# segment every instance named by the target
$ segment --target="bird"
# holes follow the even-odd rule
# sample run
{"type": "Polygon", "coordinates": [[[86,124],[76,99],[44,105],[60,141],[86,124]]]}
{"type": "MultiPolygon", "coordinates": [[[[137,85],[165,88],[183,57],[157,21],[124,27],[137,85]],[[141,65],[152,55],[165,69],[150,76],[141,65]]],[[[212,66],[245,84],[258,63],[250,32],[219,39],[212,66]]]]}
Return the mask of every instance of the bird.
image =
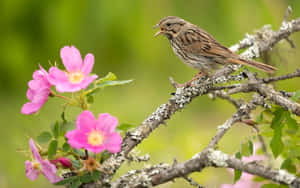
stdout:
{"type": "Polygon", "coordinates": [[[174,52],[185,64],[192,68],[199,70],[199,73],[191,80],[183,84],[177,84],[177,87],[183,87],[191,84],[195,80],[203,76],[208,76],[211,71],[219,69],[220,65],[237,64],[244,65],[252,67],[268,73],[272,73],[278,69],[273,66],[258,62],[241,58],[240,56],[221,44],[210,34],[206,31],[195,25],[181,18],[174,16],[169,16],[160,20],[153,28],[159,28],[159,30],[154,36],[162,35],[166,36],[169,41],[174,52]]]}

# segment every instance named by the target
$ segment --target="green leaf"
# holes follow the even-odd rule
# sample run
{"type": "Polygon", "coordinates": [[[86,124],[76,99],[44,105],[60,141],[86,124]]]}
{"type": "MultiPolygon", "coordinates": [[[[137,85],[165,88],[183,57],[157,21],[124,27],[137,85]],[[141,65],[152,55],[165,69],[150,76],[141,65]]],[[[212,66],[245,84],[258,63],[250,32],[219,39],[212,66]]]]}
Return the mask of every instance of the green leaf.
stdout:
{"type": "Polygon", "coordinates": [[[64,136],[67,131],[75,129],[75,122],[72,122],[68,121],[70,122],[65,122],[61,123],[60,128],[60,136],[64,136]]]}
{"type": "Polygon", "coordinates": [[[239,152],[238,151],[235,155],[235,156],[237,159],[241,159],[242,157],[241,153],[239,152]]]}
{"type": "Polygon", "coordinates": [[[115,86],[122,85],[132,82],[132,80],[122,80],[120,81],[105,81],[98,84],[97,85],[98,88],[104,88],[110,86],[115,86]]]}
{"type": "Polygon", "coordinates": [[[52,140],[49,145],[48,150],[48,159],[52,159],[55,154],[56,154],[57,150],[58,143],[57,140],[52,140]]]}
{"type": "Polygon", "coordinates": [[[62,146],[63,153],[64,152],[68,152],[69,151],[71,147],[70,146],[66,141],[62,146]]]}
{"type": "Polygon", "coordinates": [[[296,171],[296,167],[293,163],[293,161],[289,158],[285,160],[284,159],[283,163],[282,163],[280,168],[282,169],[286,169],[287,171],[291,173],[295,173],[296,171]]]}
{"type": "Polygon", "coordinates": [[[285,117],[286,119],[286,121],[288,128],[296,131],[298,130],[299,126],[297,121],[291,117],[291,114],[288,110],[285,117]]]}
{"type": "MultiPolygon", "coordinates": [[[[242,155],[245,156],[250,156],[252,154],[251,151],[252,149],[252,153],[253,152],[253,148],[252,147],[251,150],[250,149],[249,142],[245,142],[247,143],[242,143],[241,145],[241,149],[240,150],[242,155]]],[[[251,146],[253,147],[253,145],[251,146]]]]}
{"type": "Polygon", "coordinates": [[[83,150],[77,149],[73,149],[74,153],[75,153],[81,157],[85,157],[85,152],[83,150]]]}
{"type": "Polygon", "coordinates": [[[101,172],[96,170],[97,171],[93,171],[92,173],[93,181],[94,181],[98,180],[101,174],[101,172]]]}
{"type": "Polygon", "coordinates": [[[106,75],[107,76],[97,79],[96,82],[98,83],[106,81],[110,81],[118,79],[117,78],[117,77],[114,73],[110,72],[106,75]]]}
{"type": "Polygon", "coordinates": [[[259,176],[255,176],[252,180],[256,182],[261,182],[267,180],[264,178],[259,176]]]}
{"type": "Polygon", "coordinates": [[[251,155],[253,155],[253,143],[250,139],[248,142],[248,143],[250,154],[251,155]]]}
{"type": "MultiPolygon", "coordinates": [[[[234,183],[236,183],[240,178],[242,174],[242,171],[238,170],[234,170],[234,183]]],[[[242,157],[241,152],[237,152],[235,155],[235,156],[237,159],[241,159],[242,157]]]]}
{"type": "Polygon", "coordinates": [[[92,95],[88,95],[87,98],[87,102],[90,104],[94,103],[94,97],[92,95]]]}
{"type": "Polygon", "coordinates": [[[57,185],[65,185],[69,183],[73,182],[77,179],[79,179],[79,177],[77,176],[73,176],[66,178],[54,184],[57,185]]]}
{"type": "Polygon", "coordinates": [[[279,155],[280,155],[284,148],[284,143],[283,143],[281,138],[282,136],[282,127],[280,126],[275,128],[273,137],[270,142],[270,146],[273,154],[276,159],[279,155]]]}
{"type": "Polygon", "coordinates": [[[239,181],[240,178],[242,174],[242,171],[238,170],[235,169],[234,172],[234,182],[235,184],[238,180],[239,181]]]}
{"type": "Polygon", "coordinates": [[[62,117],[63,122],[67,122],[67,120],[65,118],[65,112],[63,111],[61,115],[61,119],[62,117]]]}
{"type": "Polygon", "coordinates": [[[102,163],[111,156],[111,153],[107,152],[109,151],[105,151],[101,153],[100,163],[102,163]]]}
{"type": "Polygon", "coordinates": [[[93,174],[89,173],[88,173],[84,174],[84,175],[80,177],[81,182],[84,183],[88,183],[94,181],[94,179],[93,174]]]}
{"type": "Polygon", "coordinates": [[[47,143],[51,140],[52,136],[50,132],[45,131],[43,132],[37,137],[37,141],[40,143],[47,143]]]}
{"type": "Polygon", "coordinates": [[[274,129],[279,126],[281,126],[285,116],[285,110],[282,108],[278,108],[274,113],[274,118],[272,120],[271,124],[271,128],[274,129]]]}
{"type": "Polygon", "coordinates": [[[79,160],[75,160],[71,158],[69,158],[72,164],[72,166],[76,168],[76,169],[80,169],[81,168],[81,164],[79,160]]]}
{"type": "Polygon", "coordinates": [[[81,187],[79,186],[83,183],[79,180],[81,179],[79,178],[75,180],[74,180],[69,187],[70,188],[76,188],[81,187]]]}
{"type": "Polygon", "coordinates": [[[58,121],[56,121],[56,123],[52,126],[52,130],[53,136],[57,139],[59,135],[60,131],[60,126],[58,121]]]}
{"type": "Polygon", "coordinates": [[[299,90],[297,91],[296,91],[295,95],[291,97],[292,102],[293,101],[297,101],[300,97],[300,90],[299,90]]]}
{"type": "Polygon", "coordinates": [[[261,112],[259,116],[257,116],[256,120],[257,124],[261,124],[263,121],[263,112],[261,112]]]}
{"type": "Polygon", "coordinates": [[[130,124],[126,123],[123,123],[117,126],[117,128],[118,131],[124,131],[125,132],[131,128],[135,127],[135,125],[130,124]]]}
{"type": "Polygon", "coordinates": [[[289,157],[293,158],[300,157],[300,148],[297,144],[296,146],[290,148],[289,155],[289,157]]]}
{"type": "Polygon", "coordinates": [[[278,188],[278,185],[276,184],[264,184],[264,185],[260,187],[262,188],[278,188]]]}

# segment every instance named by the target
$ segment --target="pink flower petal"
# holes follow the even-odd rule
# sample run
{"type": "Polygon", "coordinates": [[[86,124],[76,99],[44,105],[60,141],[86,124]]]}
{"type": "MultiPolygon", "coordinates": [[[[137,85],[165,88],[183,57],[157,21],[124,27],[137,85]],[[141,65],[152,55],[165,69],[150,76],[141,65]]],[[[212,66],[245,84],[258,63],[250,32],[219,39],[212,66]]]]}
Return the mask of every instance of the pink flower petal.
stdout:
{"type": "Polygon", "coordinates": [[[84,148],[88,150],[89,151],[96,153],[96,154],[101,152],[105,150],[105,149],[104,145],[97,146],[93,146],[88,144],[87,145],[86,144],[84,148]]]}
{"type": "Polygon", "coordinates": [[[56,85],[62,82],[68,82],[68,76],[66,72],[62,71],[56,67],[51,67],[49,70],[49,82],[54,85],[56,85]]]}
{"type": "Polygon", "coordinates": [[[121,150],[122,138],[119,133],[115,132],[109,135],[110,136],[105,137],[105,144],[104,142],[105,149],[112,153],[116,153],[120,151],[121,150]]]}
{"type": "Polygon", "coordinates": [[[83,111],[80,115],[79,114],[76,120],[76,125],[77,129],[81,130],[79,131],[90,132],[91,129],[95,128],[95,121],[96,121],[94,117],[93,113],[87,110],[83,111]]]}
{"type": "Polygon", "coordinates": [[[26,162],[25,160],[25,171],[26,175],[29,179],[33,181],[34,180],[38,177],[39,173],[40,173],[39,170],[33,168],[33,166],[31,162],[27,160],[26,162]]]}
{"type": "Polygon", "coordinates": [[[56,169],[55,165],[51,163],[47,160],[43,160],[42,162],[41,160],[42,172],[41,172],[51,183],[55,183],[62,180],[62,178],[58,177],[56,174],[57,169],[56,169]]]}
{"type": "Polygon", "coordinates": [[[102,113],[104,114],[99,114],[97,122],[97,125],[96,125],[98,129],[99,130],[103,131],[105,133],[110,133],[114,132],[118,124],[118,119],[115,117],[114,117],[107,113],[102,113]]]}
{"type": "Polygon", "coordinates": [[[36,104],[31,102],[27,102],[29,103],[26,103],[22,106],[21,113],[24,114],[28,115],[36,112],[40,109],[40,106],[41,108],[40,104],[36,104]]]}
{"type": "Polygon", "coordinates": [[[30,148],[32,152],[34,158],[39,162],[43,161],[42,160],[42,159],[37,148],[36,147],[36,146],[33,140],[31,138],[29,141],[30,148]]]}
{"type": "Polygon", "coordinates": [[[30,89],[28,89],[26,93],[27,98],[32,101],[36,92],[34,90],[30,89]]]}
{"type": "Polygon", "coordinates": [[[90,54],[90,53],[86,55],[84,61],[84,62],[81,68],[81,72],[86,76],[91,73],[94,63],[94,58],[93,54],[90,54]]]}
{"type": "Polygon", "coordinates": [[[80,83],[80,87],[83,89],[85,89],[97,78],[99,77],[97,75],[93,75],[91,76],[86,76],[82,82],[80,83]]]}
{"type": "Polygon", "coordinates": [[[68,71],[69,72],[79,71],[82,65],[82,60],[81,55],[78,49],[73,46],[69,47],[70,46],[66,46],[62,48],[60,52],[60,55],[64,65],[68,71]]]}
{"type": "Polygon", "coordinates": [[[87,134],[85,132],[81,132],[77,130],[74,130],[67,132],[65,136],[68,138],[68,142],[70,146],[76,149],[80,149],[84,147],[87,143],[87,134]]]}

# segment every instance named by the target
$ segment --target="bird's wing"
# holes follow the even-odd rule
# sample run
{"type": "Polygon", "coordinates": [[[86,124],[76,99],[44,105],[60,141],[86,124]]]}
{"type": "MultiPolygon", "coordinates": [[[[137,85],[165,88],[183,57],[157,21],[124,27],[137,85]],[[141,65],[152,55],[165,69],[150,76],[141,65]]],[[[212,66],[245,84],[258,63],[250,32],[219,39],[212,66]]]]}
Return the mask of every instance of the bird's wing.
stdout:
{"type": "Polygon", "coordinates": [[[237,56],[227,48],[223,46],[214,39],[210,34],[203,30],[197,27],[191,27],[193,28],[189,28],[184,32],[182,32],[182,37],[185,41],[183,43],[186,50],[195,55],[204,56],[209,58],[224,57],[232,57],[237,56]]]}

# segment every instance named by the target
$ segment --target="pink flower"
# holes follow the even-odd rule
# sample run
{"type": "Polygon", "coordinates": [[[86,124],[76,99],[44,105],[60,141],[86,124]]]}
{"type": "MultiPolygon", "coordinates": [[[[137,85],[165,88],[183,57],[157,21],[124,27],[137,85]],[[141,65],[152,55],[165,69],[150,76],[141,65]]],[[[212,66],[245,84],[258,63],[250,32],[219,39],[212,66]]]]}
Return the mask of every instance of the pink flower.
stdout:
{"type": "Polygon", "coordinates": [[[40,70],[35,71],[33,74],[33,80],[29,81],[28,84],[29,88],[26,93],[27,97],[31,102],[24,104],[21,110],[21,113],[26,114],[31,114],[37,112],[47,100],[50,93],[51,84],[49,83],[48,78],[48,74],[46,70],[44,70],[40,65],[40,70]]]}
{"type": "Polygon", "coordinates": [[[122,139],[119,133],[115,132],[115,130],[118,124],[118,121],[116,117],[114,117],[107,113],[99,114],[98,119],[95,119],[93,114],[89,111],[84,111],[77,117],[76,124],[76,129],[66,133],[66,137],[68,138],[68,142],[70,146],[76,149],[84,148],[95,153],[98,153],[104,150],[108,150],[109,152],[114,153],[119,152],[121,148],[122,139]]]}
{"type": "Polygon", "coordinates": [[[94,57],[91,53],[86,55],[83,62],[79,50],[72,46],[70,47],[66,46],[61,49],[60,54],[63,63],[67,71],[63,71],[55,67],[50,68],[49,73],[49,80],[51,84],[55,85],[58,92],[75,92],[87,88],[87,86],[95,80],[99,76],[95,75],[89,76],[92,70],[94,62],[94,57]]]}
{"type": "MultiPolygon", "coordinates": [[[[234,184],[224,184],[219,188],[259,188],[264,184],[261,182],[255,182],[252,180],[254,176],[245,172],[243,172],[241,177],[239,178],[241,179],[234,184]]],[[[262,156],[255,155],[256,151],[258,147],[257,144],[254,144],[254,154],[251,156],[247,157],[243,157],[242,160],[243,161],[247,163],[254,161],[264,160],[265,158],[262,156]]],[[[231,173],[234,173],[232,172],[234,171],[230,170],[231,173]]]]}
{"type": "Polygon", "coordinates": [[[51,163],[47,160],[43,160],[40,155],[37,148],[36,147],[33,140],[31,139],[30,139],[29,143],[33,155],[34,161],[25,161],[26,176],[32,181],[36,179],[41,172],[51,183],[55,183],[62,180],[62,178],[58,177],[56,174],[57,169],[56,169],[55,165],[51,163]]]}

